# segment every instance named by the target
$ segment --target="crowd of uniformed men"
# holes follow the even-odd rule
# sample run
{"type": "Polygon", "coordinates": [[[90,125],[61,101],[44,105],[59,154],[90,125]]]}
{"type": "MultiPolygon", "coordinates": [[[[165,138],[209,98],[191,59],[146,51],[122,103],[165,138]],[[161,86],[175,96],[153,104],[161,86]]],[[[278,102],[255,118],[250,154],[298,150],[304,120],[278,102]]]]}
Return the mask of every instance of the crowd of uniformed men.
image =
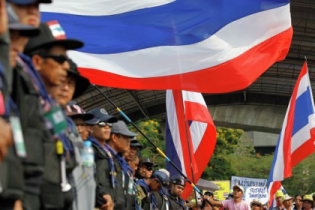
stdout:
{"type": "Polygon", "coordinates": [[[185,179],[178,175],[171,178],[165,169],[153,170],[156,165],[147,159],[143,159],[139,152],[142,146],[135,138],[137,134],[130,131],[125,123],[110,115],[103,109],[95,109],[86,114],[78,105],[70,103],[90,86],[89,80],[80,74],[75,63],[67,55],[67,51],[80,48],[85,44],[79,40],[68,39],[62,28],[56,20],[40,23],[39,5],[43,3],[49,4],[52,0],[0,0],[0,133],[0,210],[13,209],[35,210],[44,209],[59,210],[80,209],[84,210],[97,209],[184,209],[184,202],[180,196],[185,185],[185,179]],[[94,166],[85,165],[82,154],[86,145],[93,147],[94,161],[94,166]],[[90,141],[90,145],[83,143],[90,141]]]}

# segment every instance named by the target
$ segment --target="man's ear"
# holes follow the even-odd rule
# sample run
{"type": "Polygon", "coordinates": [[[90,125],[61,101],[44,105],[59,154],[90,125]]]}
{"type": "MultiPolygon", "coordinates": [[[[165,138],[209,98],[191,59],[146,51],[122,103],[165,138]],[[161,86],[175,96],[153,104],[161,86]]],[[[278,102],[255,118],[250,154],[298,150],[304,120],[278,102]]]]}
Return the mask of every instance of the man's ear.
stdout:
{"type": "Polygon", "coordinates": [[[33,55],[31,59],[34,65],[37,70],[37,71],[41,71],[42,70],[42,66],[44,62],[44,59],[38,55],[33,55]]]}

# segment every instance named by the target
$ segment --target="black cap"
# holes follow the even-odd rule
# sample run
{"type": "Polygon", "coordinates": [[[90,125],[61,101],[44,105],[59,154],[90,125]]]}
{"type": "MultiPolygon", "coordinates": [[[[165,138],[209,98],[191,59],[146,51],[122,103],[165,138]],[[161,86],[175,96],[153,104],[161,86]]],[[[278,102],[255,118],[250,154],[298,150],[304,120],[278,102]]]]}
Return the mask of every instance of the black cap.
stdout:
{"type": "Polygon", "coordinates": [[[68,59],[68,61],[70,65],[70,69],[67,71],[68,75],[68,76],[72,76],[76,78],[76,82],[75,91],[73,96],[73,100],[74,99],[81,95],[87,90],[90,85],[90,83],[88,79],[82,76],[81,76],[79,72],[76,64],[70,59],[68,59]]]}
{"type": "Polygon", "coordinates": [[[214,195],[212,191],[206,191],[204,194],[204,195],[213,196],[214,195]]]}
{"type": "Polygon", "coordinates": [[[6,7],[9,23],[9,29],[11,30],[15,30],[19,31],[21,36],[30,37],[36,36],[40,33],[39,29],[33,26],[29,25],[22,24],[19,20],[12,8],[8,3],[6,7]]]}
{"type": "Polygon", "coordinates": [[[44,3],[52,3],[52,0],[7,0],[8,2],[21,5],[27,5],[35,2],[44,3]]]}
{"type": "Polygon", "coordinates": [[[80,118],[84,120],[84,121],[89,120],[95,117],[93,116],[95,115],[88,113],[86,113],[80,106],[75,104],[70,104],[72,105],[67,105],[66,108],[66,115],[72,118],[80,118]]]}
{"type": "Polygon", "coordinates": [[[167,187],[169,184],[169,180],[170,182],[168,175],[165,173],[161,171],[154,171],[151,177],[152,178],[157,178],[157,179],[161,185],[167,187]]]}
{"type": "Polygon", "coordinates": [[[138,139],[137,141],[134,137],[133,139],[131,139],[130,143],[130,147],[137,147],[141,149],[144,147],[138,142],[138,139]]]}
{"type": "Polygon", "coordinates": [[[142,166],[140,165],[146,165],[148,167],[157,167],[158,165],[151,162],[149,158],[146,158],[142,159],[141,163],[138,165],[142,166]]]}
{"type": "Polygon", "coordinates": [[[135,133],[130,131],[127,126],[123,121],[119,120],[118,122],[114,123],[113,124],[111,129],[111,133],[119,134],[127,136],[132,138],[133,137],[137,136],[138,134],[135,133]]]}
{"type": "Polygon", "coordinates": [[[97,108],[87,112],[94,115],[94,118],[85,122],[87,123],[85,124],[94,125],[100,122],[105,122],[114,123],[118,121],[118,119],[116,117],[109,115],[107,111],[103,108],[97,108]]]}
{"type": "Polygon", "coordinates": [[[29,54],[34,50],[44,47],[49,47],[59,45],[64,47],[68,50],[70,50],[80,48],[84,45],[81,41],[74,39],[67,39],[64,31],[58,22],[59,21],[48,21],[50,22],[41,23],[39,28],[41,33],[37,36],[30,39],[25,48],[25,54],[29,54]]]}
{"type": "Polygon", "coordinates": [[[185,186],[185,181],[186,181],[184,177],[179,174],[177,174],[171,177],[171,183],[175,185],[178,185],[185,186]]]}

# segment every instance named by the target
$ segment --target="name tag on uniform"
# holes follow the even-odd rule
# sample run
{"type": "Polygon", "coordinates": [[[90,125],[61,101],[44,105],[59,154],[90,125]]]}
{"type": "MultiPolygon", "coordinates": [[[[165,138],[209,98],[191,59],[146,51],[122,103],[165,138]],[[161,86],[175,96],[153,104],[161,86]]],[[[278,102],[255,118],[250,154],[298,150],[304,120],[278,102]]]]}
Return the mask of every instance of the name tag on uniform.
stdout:
{"type": "Polygon", "coordinates": [[[128,189],[128,194],[131,195],[133,194],[133,190],[134,180],[133,181],[132,177],[129,178],[128,189]]]}
{"type": "Polygon", "coordinates": [[[22,131],[21,126],[20,120],[18,117],[14,116],[10,116],[9,120],[11,125],[13,136],[14,143],[15,145],[15,149],[18,157],[23,157],[23,158],[27,156],[25,145],[22,131]]]}
{"type": "Polygon", "coordinates": [[[47,119],[51,124],[53,128],[54,134],[59,134],[67,128],[67,123],[60,106],[54,106],[50,111],[45,113],[44,115],[45,119],[47,119]]]}

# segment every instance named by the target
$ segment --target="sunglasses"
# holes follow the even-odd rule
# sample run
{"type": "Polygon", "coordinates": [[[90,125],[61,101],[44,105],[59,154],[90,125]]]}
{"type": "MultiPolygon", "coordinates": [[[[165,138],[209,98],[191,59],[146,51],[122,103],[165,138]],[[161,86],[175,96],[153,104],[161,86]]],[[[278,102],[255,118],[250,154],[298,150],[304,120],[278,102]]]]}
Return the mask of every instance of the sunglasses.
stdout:
{"type": "Polygon", "coordinates": [[[50,58],[57,62],[57,63],[62,64],[69,59],[65,56],[63,55],[55,55],[47,54],[43,54],[41,55],[40,56],[40,57],[48,59],[46,58],[50,58]]]}
{"type": "Polygon", "coordinates": [[[253,203],[252,206],[262,207],[261,206],[260,204],[253,203]]]}
{"type": "Polygon", "coordinates": [[[112,123],[104,122],[99,122],[98,125],[99,127],[103,127],[107,126],[112,127],[113,124],[112,123]]]}

